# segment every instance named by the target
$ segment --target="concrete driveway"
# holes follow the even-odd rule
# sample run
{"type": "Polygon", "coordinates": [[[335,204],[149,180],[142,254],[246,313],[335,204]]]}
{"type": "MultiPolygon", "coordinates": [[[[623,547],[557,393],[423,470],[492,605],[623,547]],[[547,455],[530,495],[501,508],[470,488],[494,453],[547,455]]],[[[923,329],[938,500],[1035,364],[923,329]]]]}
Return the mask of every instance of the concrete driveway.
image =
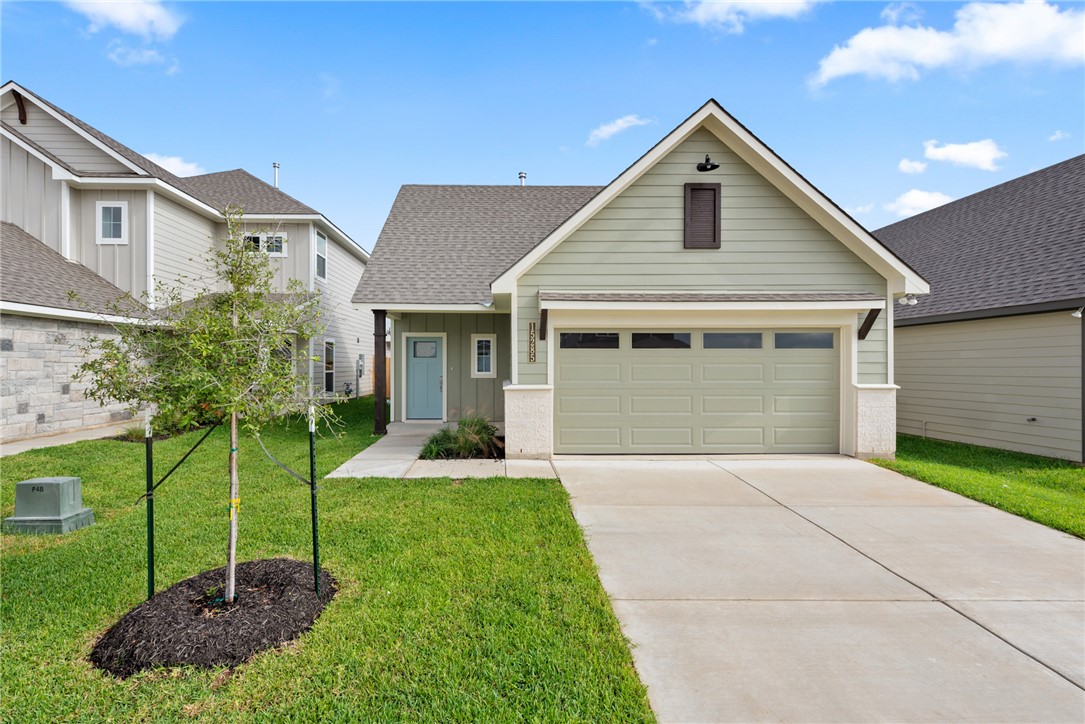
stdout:
{"type": "Polygon", "coordinates": [[[684,459],[669,461],[558,458],[554,461],[619,618],[660,721],[919,722],[1085,722],[1085,542],[858,460],[822,456],[785,459],[722,460],[684,459]]]}

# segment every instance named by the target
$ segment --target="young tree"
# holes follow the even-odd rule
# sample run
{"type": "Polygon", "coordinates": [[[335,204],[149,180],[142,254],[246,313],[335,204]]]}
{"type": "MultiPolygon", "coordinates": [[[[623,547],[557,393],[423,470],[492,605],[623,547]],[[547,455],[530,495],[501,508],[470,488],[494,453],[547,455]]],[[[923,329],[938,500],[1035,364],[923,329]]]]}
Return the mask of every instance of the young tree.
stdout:
{"type": "Polygon", "coordinates": [[[306,413],[311,407],[319,419],[332,419],[330,409],[322,405],[306,372],[308,365],[297,365],[293,358],[294,339],[316,338],[321,332],[319,297],[292,280],[286,293],[272,291],[273,270],[266,254],[252,246],[243,230],[241,210],[228,207],[225,212],[227,233],[221,248],[211,252],[209,261],[214,274],[214,286],[186,299],[184,285],[156,287],[155,307],[146,311],[143,319],[114,325],[115,337],[90,339],[85,347],[89,359],[81,365],[79,376],[88,382],[87,396],[97,400],[127,402],[134,408],[151,405],[157,418],[187,426],[207,417],[229,422],[229,527],[225,601],[230,604],[235,600],[235,575],[239,512],[238,452],[240,427],[256,434],[263,426],[288,414],[306,413]]]}

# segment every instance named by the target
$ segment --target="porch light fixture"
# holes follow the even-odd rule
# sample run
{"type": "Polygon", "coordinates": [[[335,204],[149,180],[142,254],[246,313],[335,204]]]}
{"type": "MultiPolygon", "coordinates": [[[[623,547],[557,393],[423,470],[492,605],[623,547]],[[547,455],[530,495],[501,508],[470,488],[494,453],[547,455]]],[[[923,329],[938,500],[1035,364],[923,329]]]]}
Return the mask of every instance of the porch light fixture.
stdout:
{"type": "Polygon", "coordinates": [[[1071,316],[1075,318],[1082,318],[1084,307],[1080,307],[1072,312],[1071,311],[1071,316]]]}
{"type": "Polygon", "coordinates": [[[710,156],[706,154],[704,162],[698,163],[696,167],[698,172],[707,172],[719,168],[719,164],[711,161],[710,156]]]}
{"type": "Polygon", "coordinates": [[[917,304],[917,297],[913,294],[907,294],[899,299],[898,302],[901,305],[913,306],[917,304]]]}

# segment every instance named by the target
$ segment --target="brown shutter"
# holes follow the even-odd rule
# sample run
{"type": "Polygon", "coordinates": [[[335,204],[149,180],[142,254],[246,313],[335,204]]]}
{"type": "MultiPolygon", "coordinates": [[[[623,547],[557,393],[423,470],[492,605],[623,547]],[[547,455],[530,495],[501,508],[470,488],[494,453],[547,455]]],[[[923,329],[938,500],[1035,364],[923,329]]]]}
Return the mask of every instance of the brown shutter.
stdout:
{"type": "Polygon", "coordinates": [[[686,183],[685,188],[685,218],[684,247],[691,249],[718,249],[721,245],[720,218],[721,203],[720,199],[721,187],[720,183],[686,183]]]}

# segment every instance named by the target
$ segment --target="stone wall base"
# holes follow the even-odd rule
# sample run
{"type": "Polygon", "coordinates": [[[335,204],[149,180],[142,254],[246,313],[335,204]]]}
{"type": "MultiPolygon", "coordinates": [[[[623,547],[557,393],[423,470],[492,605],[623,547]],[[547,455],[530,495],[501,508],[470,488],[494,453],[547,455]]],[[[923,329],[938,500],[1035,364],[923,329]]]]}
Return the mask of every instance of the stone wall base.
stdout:
{"type": "Polygon", "coordinates": [[[549,459],[552,455],[553,423],[553,387],[549,385],[506,385],[504,389],[505,401],[505,453],[507,459],[549,459]]]}
{"type": "Polygon", "coordinates": [[[896,393],[899,388],[895,385],[856,385],[856,458],[863,459],[879,458],[884,459],[894,459],[896,447],[896,393]]]}

